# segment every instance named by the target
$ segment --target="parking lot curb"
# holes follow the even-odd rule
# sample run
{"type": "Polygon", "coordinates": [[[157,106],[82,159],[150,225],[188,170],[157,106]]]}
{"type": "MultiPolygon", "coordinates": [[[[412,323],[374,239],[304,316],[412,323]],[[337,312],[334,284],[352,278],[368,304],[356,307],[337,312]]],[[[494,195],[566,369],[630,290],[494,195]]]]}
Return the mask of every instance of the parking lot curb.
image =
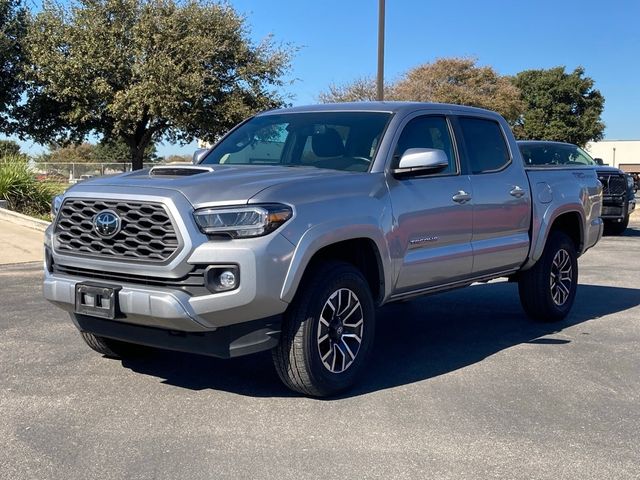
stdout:
{"type": "Polygon", "coordinates": [[[5,220],[12,223],[20,225],[40,231],[44,232],[51,222],[49,222],[35,218],[12,211],[4,208],[0,208],[0,219],[5,220]]]}

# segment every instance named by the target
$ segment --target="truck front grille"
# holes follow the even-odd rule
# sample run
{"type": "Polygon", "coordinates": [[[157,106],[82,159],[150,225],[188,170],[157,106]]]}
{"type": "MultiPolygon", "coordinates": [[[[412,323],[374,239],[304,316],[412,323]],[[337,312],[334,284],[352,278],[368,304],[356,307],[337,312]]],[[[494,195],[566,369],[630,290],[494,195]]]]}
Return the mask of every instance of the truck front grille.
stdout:
{"type": "Polygon", "coordinates": [[[54,248],[59,253],[89,256],[106,260],[124,260],[159,263],[168,261],[176,252],[180,243],[178,234],[164,206],[160,203],[108,200],[104,199],[97,200],[91,199],[69,198],[63,203],[57,216],[54,232],[54,248]],[[109,239],[97,232],[94,222],[96,215],[106,210],[116,213],[120,220],[120,230],[109,239]]]}
{"type": "Polygon", "coordinates": [[[598,178],[603,185],[603,195],[622,195],[626,193],[627,187],[626,179],[623,175],[615,174],[598,173],[598,178]]]}
{"type": "Polygon", "coordinates": [[[53,273],[61,274],[80,277],[84,280],[89,279],[99,281],[113,282],[120,285],[126,284],[177,289],[184,291],[193,296],[207,295],[212,293],[206,288],[204,277],[208,265],[194,265],[189,273],[179,278],[170,278],[113,272],[62,265],[54,263],[52,266],[53,273]]]}
{"type": "Polygon", "coordinates": [[[613,216],[618,217],[623,215],[623,207],[619,206],[603,206],[602,209],[601,216],[613,216]]]}

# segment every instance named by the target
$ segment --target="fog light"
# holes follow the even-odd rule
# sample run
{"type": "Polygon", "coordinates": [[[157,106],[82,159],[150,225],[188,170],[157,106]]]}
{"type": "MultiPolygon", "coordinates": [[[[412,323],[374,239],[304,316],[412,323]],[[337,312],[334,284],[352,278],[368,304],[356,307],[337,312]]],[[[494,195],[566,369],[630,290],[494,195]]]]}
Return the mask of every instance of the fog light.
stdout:
{"type": "Polygon", "coordinates": [[[235,287],[236,283],[236,277],[234,273],[229,270],[224,270],[219,276],[219,281],[220,285],[226,289],[230,289],[235,287]]]}
{"type": "Polygon", "coordinates": [[[224,265],[222,266],[210,266],[205,273],[206,286],[210,291],[215,293],[233,290],[239,287],[239,270],[238,266],[232,265],[224,265]]]}

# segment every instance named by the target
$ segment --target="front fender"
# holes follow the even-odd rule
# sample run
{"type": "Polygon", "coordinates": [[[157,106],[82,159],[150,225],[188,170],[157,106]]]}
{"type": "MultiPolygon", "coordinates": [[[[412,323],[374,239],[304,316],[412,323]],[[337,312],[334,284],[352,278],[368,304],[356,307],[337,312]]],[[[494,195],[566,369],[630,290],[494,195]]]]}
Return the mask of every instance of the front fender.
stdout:
{"type": "Polygon", "coordinates": [[[385,289],[383,298],[387,298],[391,294],[390,289],[392,285],[392,278],[390,254],[383,232],[374,218],[368,217],[346,219],[318,224],[308,229],[301,237],[294,252],[281,292],[281,300],[288,302],[292,301],[306,269],[314,255],[323,248],[342,241],[361,238],[372,240],[376,246],[380,257],[385,289]]]}

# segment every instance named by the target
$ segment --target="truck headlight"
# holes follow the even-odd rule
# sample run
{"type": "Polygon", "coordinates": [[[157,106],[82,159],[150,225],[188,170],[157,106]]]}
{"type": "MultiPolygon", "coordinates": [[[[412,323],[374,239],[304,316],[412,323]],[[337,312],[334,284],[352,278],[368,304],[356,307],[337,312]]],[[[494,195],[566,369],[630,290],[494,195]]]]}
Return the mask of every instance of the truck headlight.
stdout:
{"type": "Polygon", "coordinates": [[[633,189],[635,184],[634,181],[633,177],[631,175],[627,174],[626,176],[627,186],[628,189],[633,189]]]}
{"type": "Polygon", "coordinates": [[[58,195],[54,197],[53,196],[51,207],[51,215],[52,219],[54,219],[58,212],[62,204],[63,200],[63,195],[58,195]]]}
{"type": "Polygon", "coordinates": [[[280,204],[265,204],[261,205],[223,208],[207,208],[194,211],[194,219],[202,232],[208,235],[227,235],[233,238],[244,238],[261,236],[271,233],[292,217],[293,212],[289,206],[280,204]]]}

